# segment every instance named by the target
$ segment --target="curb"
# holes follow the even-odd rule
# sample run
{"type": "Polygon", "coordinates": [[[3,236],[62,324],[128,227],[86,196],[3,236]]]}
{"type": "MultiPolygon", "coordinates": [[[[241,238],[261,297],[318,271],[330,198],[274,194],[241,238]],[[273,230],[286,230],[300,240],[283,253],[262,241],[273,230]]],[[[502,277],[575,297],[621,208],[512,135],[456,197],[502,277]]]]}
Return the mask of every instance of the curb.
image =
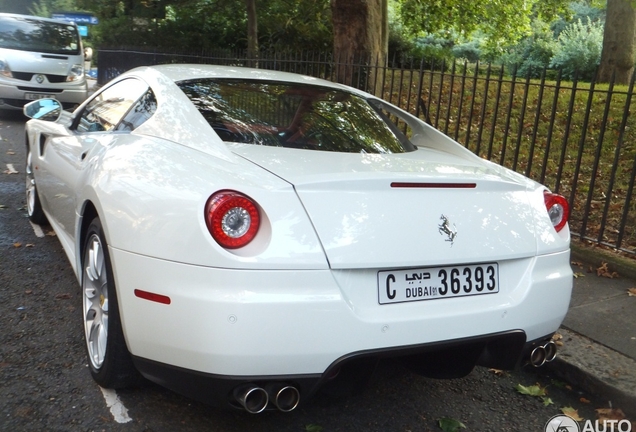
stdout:
{"type": "Polygon", "coordinates": [[[610,407],[619,408],[630,418],[636,418],[636,361],[569,329],[563,327],[558,331],[563,337],[563,346],[559,347],[559,354],[553,362],[546,364],[547,368],[558,377],[603,400],[610,407]]]}
{"type": "Polygon", "coordinates": [[[571,241],[571,259],[579,261],[598,267],[607,262],[609,269],[618,273],[620,278],[627,278],[636,280],[636,260],[622,255],[618,252],[614,252],[598,247],[586,245],[584,242],[573,239],[571,241]]]}

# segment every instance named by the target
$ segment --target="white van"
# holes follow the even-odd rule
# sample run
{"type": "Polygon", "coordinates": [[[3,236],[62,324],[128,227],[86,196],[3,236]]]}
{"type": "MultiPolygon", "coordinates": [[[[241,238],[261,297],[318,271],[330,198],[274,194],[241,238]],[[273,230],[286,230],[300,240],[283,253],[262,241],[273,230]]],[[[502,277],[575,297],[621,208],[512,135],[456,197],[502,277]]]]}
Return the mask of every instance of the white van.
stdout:
{"type": "Polygon", "coordinates": [[[87,96],[87,84],[84,72],[84,53],[77,27],[74,23],[31,16],[0,13],[0,109],[21,109],[28,101],[44,98],[53,98],[58,100],[66,107],[72,107],[84,101],[87,96]]]}

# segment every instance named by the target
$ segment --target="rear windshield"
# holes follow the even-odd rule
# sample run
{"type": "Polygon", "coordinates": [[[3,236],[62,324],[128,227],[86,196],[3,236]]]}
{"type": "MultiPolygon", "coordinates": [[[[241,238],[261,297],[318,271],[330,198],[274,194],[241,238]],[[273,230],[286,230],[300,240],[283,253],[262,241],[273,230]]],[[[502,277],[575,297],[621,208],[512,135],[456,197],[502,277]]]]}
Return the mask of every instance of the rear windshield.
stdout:
{"type": "Polygon", "coordinates": [[[347,92],[327,87],[288,83],[238,80],[205,79],[178,83],[180,87],[224,141],[281,147],[342,152],[369,153],[400,153],[416,149],[408,140],[382,113],[363,98],[347,92]]]}
{"type": "Polygon", "coordinates": [[[43,21],[30,17],[18,17],[0,16],[0,48],[14,49],[19,50],[55,54],[76,55],[80,53],[79,35],[75,26],[71,24],[65,24],[43,21]]]}

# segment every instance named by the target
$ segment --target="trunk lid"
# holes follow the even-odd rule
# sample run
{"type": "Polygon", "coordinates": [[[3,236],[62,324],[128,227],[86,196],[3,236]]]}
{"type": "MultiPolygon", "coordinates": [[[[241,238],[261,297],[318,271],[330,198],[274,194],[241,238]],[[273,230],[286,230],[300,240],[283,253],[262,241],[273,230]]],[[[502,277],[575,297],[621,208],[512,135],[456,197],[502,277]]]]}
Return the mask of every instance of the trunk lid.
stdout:
{"type": "Polygon", "coordinates": [[[478,158],[464,158],[435,150],[422,148],[410,153],[386,155],[370,154],[352,154],[229,144],[232,151],[284,179],[293,185],[319,237],[330,265],[333,269],[356,268],[399,268],[458,263],[476,263],[531,256],[536,255],[535,224],[528,191],[537,185],[526,178],[478,158]]]}

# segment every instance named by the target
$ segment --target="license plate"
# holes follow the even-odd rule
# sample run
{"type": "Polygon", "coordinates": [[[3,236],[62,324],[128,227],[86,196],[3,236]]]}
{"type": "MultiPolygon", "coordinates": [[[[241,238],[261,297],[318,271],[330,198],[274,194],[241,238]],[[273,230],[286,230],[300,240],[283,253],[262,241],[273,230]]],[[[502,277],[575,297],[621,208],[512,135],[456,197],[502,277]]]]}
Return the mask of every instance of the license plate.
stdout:
{"type": "Polygon", "coordinates": [[[25,94],[25,99],[28,100],[37,100],[47,98],[55,99],[55,96],[50,94],[27,93],[26,93],[25,94]]]}
{"type": "Polygon", "coordinates": [[[498,263],[483,263],[468,265],[422,268],[403,270],[391,270],[378,272],[378,296],[380,304],[387,304],[477,295],[499,293],[498,268],[498,263]]]}

